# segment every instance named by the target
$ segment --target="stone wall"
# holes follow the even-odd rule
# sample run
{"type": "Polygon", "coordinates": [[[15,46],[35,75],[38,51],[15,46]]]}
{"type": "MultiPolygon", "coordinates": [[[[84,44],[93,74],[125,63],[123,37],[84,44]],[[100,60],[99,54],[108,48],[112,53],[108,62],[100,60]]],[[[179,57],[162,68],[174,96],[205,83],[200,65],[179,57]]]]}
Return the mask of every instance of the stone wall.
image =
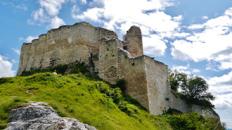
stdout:
{"type": "Polygon", "coordinates": [[[173,109],[175,109],[182,112],[195,112],[205,117],[215,118],[220,120],[218,115],[213,109],[207,108],[201,107],[203,106],[188,103],[184,100],[177,96],[176,96],[172,93],[170,93],[169,107],[173,109]]]}
{"type": "Polygon", "coordinates": [[[137,100],[142,105],[149,110],[147,90],[147,84],[145,68],[144,56],[142,56],[134,58],[130,58],[128,57],[128,53],[124,50],[119,50],[119,56],[118,54],[119,60],[119,76],[120,76],[119,79],[124,79],[126,82],[126,86],[127,86],[126,90],[128,94],[137,100]]]}
{"type": "Polygon", "coordinates": [[[115,84],[118,78],[118,43],[119,43],[117,39],[111,39],[109,40],[102,40],[99,50],[99,66],[97,67],[99,70],[99,77],[112,84],[115,84]]]}
{"type": "Polygon", "coordinates": [[[145,63],[146,77],[147,83],[149,107],[150,112],[153,114],[158,115],[156,114],[161,114],[166,110],[169,108],[169,99],[170,89],[168,86],[168,78],[167,80],[168,74],[168,67],[162,63],[154,60],[149,57],[145,56],[144,55],[145,63]]]}
{"type": "Polygon", "coordinates": [[[22,46],[21,50],[20,63],[18,73],[19,76],[23,71],[27,71],[36,68],[43,68],[59,64],[64,64],[71,63],[77,61],[88,63],[89,61],[90,54],[97,55],[99,51],[99,46],[101,39],[112,39],[117,38],[117,35],[112,31],[107,30],[102,28],[97,28],[87,23],[80,23],[70,26],[63,26],[58,29],[51,30],[46,34],[40,35],[38,39],[33,40],[32,43],[27,43],[22,46]]]}
{"type": "Polygon", "coordinates": [[[127,33],[124,37],[124,49],[128,51],[131,55],[132,57],[136,57],[141,56],[143,55],[143,51],[142,36],[140,28],[135,26],[132,26],[127,32],[127,33]]]}
{"type": "Polygon", "coordinates": [[[169,107],[180,111],[183,112],[188,112],[189,110],[190,109],[188,104],[186,103],[188,102],[186,102],[180,98],[175,95],[171,92],[170,94],[169,107]]]}

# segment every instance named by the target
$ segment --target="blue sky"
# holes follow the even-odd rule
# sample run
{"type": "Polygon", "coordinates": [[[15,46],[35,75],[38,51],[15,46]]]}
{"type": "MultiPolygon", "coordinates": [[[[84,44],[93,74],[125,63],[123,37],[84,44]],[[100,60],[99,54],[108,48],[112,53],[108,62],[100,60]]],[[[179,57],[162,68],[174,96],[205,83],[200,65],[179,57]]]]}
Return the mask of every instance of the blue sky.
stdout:
{"type": "Polygon", "coordinates": [[[141,0],[53,0],[0,0],[0,77],[10,76],[14,76],[17,70],[19,59],[20,48],[23,42],[29,42],[42,33],[46,33],[50,28],[56,28],[61,25],[68,24],[74,24],[75,22],[86,21],[96,26],[104,27],[116,31],[121,38],[130,26],[135,25],[140,26],[143,32],[144,50],[145,54],[149,55],[169,65],[170,69],[176,69],[185,73],[198,75],[204,77],[208,82],[210,86],[209,91],[213,93],[216,97],[214,103],[216,107],[216,111],[220,114],[222,121],[227,123],[227,127],[232,128],[232,37],[232,0],[141,0]]]}

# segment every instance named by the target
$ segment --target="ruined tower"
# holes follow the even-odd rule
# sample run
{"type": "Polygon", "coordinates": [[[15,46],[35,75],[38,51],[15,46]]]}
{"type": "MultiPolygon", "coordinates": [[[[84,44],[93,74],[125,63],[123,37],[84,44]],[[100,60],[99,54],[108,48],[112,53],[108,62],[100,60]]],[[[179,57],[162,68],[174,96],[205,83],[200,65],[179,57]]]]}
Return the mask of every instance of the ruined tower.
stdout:
{"type": "Polygon", "coordinates": [[[128,51],[131,55],[132,57],[136,57],[144,55],[143,54],[143,52],[142,37],[140,28],[136,26],[132,26],[127,32],[127,33],[124,37],[124,43],[123,48],[128,51]]]}

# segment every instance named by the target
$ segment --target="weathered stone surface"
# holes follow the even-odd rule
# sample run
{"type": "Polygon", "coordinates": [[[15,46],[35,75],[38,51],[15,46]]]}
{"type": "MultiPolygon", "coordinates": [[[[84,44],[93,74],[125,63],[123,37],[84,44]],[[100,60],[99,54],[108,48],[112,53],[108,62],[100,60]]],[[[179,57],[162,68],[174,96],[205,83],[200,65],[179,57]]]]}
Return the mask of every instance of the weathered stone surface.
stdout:
{"type": "Polygon", "coordinates": [[[10,112],[9,122],[10,120],[10,122],[5,130],[96,130],[96,128],[82,123],[75,119],[71,118],[60,117],[52,108],[45,103],[38,102],[36,103],[32,103],[25,106],[14,109],[10,112]]]}
{"type": "Polygon", "coordinates": [[[143,55],[143,51],[142,36],[140,28],[136,26],[132,26],[127,32],[127,33],[124,37],[125,44],[124,47],[133,57],[141,56],[143,55]]]}
{"type": "Polygon", "coordinates": [[[97,28],[87,23],[80,23],[70,26],[60,27],[59,29],[51,30],[46,34],[40,35],[38,39],[33,40],[32,43],[27,43],[22,46],[21,50],[20,63],[18,73],[19,76],[23,71],[28,71],[28,70],[40,68],[44,68],[61,64],[65,64],[72,63],[78,61],[88,63],[90,55],[98,55],[99,49],[100,44],[102,39],[111,39],[118,38],[114,32],[101,28],[97,28]]]}
{"type": "Polygon", "coordinates": [[[149,57],[146,56],[144,59],[145,59],[145,63],[146,75],[147,84],[148,92],[149,109],[151,113],[156,115],[161,113],[169,108],[168,106],[169,104],[170,87],[168,87],[168,67],[162,63],[154,60],[149,57]]]}
{"type": "Polygon", "coordinates": [[[182,112],[195,112],[205,117],[215,118],[219,120],[220,120],[219,116],[213,109],[209,108],[205,108],[201,106],[193,104],[190,104],[188,103],[184,100],[178,97],[177,97],[172,93],[170,93],[169,108],[172,108],[178,110],[182,112]]]}
{"type": "MultiPolygon", "coordinates": [[[[142,105],[150,111],[148,103],[149,103],[148,98],[148,91],[147,84],[145,67],[144,56],[137,57],[133,57],[129,58],[125,50],[120,50],[118,60],[119,58],[118,66],[119,64],[118,68],[120,68],[119,75],[120,76],[119,79],[123,79],[125,80],[127,84],[126,83],[127,89],[126,87],[126,92],[134,98],[142,105]]],[[[155,101],[154,99],[153,101],[155,101]]]]}

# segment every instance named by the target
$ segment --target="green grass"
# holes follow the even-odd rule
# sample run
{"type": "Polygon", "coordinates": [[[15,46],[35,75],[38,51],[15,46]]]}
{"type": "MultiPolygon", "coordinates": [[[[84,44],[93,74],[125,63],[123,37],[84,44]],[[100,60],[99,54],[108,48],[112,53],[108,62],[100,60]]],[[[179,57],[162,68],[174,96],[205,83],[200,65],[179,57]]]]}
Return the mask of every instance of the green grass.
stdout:
{"type": "MultiPolygon", "coordinates": [[[[56,110],[60,116],[63,116],[75,118],[85,123],[92,125],[101,130],[166,130],[177,129],[175,122],[178,122],[178,117],[170,115],[156,116],[152,116],[132,99],[127,96],[123,95],[120,89],[116,87],[112,89],[109,85],[102,81],[97,81],[79,74],[58,75],[50,73],[39,73],[29,76],[19,76],[11,78],[0,78],[0,130],[6,127],[8,120],[8,116],[10,109],[14,108],[31,101],[38,102],[46,102],[56,110]]],[[[192,125],[201,125],[201,127],[196,127],[196,129],[202,129],[206,130],[212,127],[207,126],[212,122],[204,119],[203,125],[195,120],[190,120],[197,123],[192,125]]],[[[189,117],[185,116],[183,120],[189,121],[189,117]]]]}

